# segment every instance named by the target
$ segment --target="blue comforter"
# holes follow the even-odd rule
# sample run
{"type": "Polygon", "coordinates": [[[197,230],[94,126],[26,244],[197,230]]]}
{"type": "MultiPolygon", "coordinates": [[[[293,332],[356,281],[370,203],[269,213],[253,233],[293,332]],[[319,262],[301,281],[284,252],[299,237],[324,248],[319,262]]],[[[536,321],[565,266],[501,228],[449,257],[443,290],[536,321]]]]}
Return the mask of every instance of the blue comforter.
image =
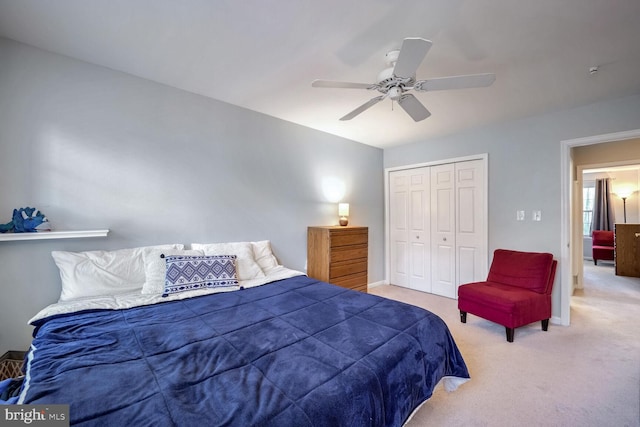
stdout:
{"type": "Polygon", "coordinates": [[[319,282],[304,275],[249,289],[121,310],[101,310],[56,316],[37,322],[28,369],[28,386],[23,393],[24,404],[70,404],[71,424],[117,426],[398,426],[403,424],[419,404],[430,397],[436,384],[445,376],[469,378],[467,368],[444,322],[434,314],[413,306],[319,282]]]}

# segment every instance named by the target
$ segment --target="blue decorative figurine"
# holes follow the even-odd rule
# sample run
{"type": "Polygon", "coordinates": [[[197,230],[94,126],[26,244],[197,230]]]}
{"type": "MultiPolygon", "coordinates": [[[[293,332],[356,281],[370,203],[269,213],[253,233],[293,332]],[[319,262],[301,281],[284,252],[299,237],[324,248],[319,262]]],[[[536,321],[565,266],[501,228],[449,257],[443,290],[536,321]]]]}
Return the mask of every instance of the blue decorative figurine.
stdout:
{"type": "Polygon", "coordinates": [[[19,233],[27,232],[50,231],[51,229],[49,222],[45,215],[35,208],[25,207],[27,208],[13,209],[13,218],[11,222],[4,224],[0,224],[0,233],[12,232],[19,233]]]}

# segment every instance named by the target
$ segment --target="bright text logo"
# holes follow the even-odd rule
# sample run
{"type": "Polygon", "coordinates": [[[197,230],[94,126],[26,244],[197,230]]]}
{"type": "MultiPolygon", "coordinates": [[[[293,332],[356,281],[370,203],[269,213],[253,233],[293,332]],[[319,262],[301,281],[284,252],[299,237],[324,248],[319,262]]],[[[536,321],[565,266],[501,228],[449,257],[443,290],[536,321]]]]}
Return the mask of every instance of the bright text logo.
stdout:
{"type": "Polygon", "coordinates": [[[46,427],[65,427],[69,426],[69,405],[7,405],[2,408],[2,416],[0,416],[0,426],[9,426],[30,425],[46,427]]]}

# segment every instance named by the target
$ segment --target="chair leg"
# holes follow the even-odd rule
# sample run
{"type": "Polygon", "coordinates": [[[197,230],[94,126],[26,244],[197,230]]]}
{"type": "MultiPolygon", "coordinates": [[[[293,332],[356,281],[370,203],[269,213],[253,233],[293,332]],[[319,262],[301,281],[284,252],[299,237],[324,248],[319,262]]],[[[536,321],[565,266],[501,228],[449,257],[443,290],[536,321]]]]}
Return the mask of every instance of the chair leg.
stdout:
{"type": "Polygon", "coordinates": [[[506,331],[506,337],[508,342],[513,342],[514,340],[514,328],[511,328],[505,327],[506,331]]]}
{"type": "Polygon", "coordinates": [[[541,322],[543,331],[547,331],[548,330],[549,320],[550,319],[543,319],[541,322]]]}
{"type": "Polygon", "coordinates": [[[460,319],[462,323],[466,323],[467,313],[468,312],[460,311],[460,319]]]}
{"type": "Polygon", "coordinates": [[[593,262],[594,260],[594,265],[597,265],[597,261],[594,257],[593,262]]]}

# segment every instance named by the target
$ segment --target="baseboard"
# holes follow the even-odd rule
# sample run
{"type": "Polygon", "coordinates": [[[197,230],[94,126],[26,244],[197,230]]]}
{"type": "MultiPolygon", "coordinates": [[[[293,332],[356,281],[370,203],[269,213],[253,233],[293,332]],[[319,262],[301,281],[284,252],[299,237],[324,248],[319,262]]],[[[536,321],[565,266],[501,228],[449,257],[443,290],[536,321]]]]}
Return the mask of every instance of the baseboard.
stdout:
{"type": "Polygon", "coordinates": [[[563,325],[562,320],[561,318],[556,316],[552,316],[550,320],[550,323],[556,325],[563,325]]]}
{"type": "Polygon", "coordinates": [[[389,284],[387,282],[383,280],[384,281],[381,281],[370,283],[367,285],[368,289],[374,288],[380,286],[389,284]]]}

